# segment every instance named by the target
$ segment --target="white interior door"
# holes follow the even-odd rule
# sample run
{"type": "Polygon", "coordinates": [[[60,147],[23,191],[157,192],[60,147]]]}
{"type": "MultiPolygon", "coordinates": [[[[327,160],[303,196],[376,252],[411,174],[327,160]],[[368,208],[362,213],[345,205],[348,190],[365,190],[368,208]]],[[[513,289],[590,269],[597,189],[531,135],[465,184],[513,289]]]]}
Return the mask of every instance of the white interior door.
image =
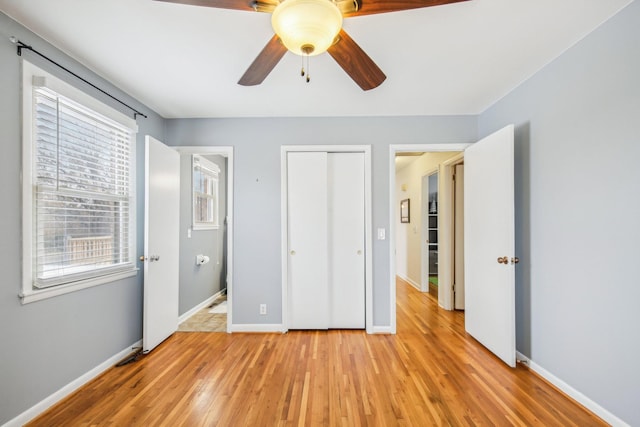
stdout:
{"type": "Polygon", "coordinates": [[[292,329],[327,329],[329,325],[328,283],[327,208],[327,152],[290,152],[287,156],[288,220],[288,276],[289,320],[288,327],[292,329]]]}
{"type": "Polygon", "coordinates": [[[143,309],[143,353],[150,351],[176,331],[178,324],[179,274],[179,213],[180,191],[180,158],[178,152],[151,137],[147,136],[145,142],[145,219],[144,242],[144,286],[143,309]]]}
{"type": "Polygon", "coordinates": [[[365,168],[364,153],[328,153],[327,158],[328,217],[329,305],[329,328],[363,329],[365,325],[365,230],[364,216],[365,212],[364,183],[365,168]]]}
{"type": "Polygon", "coordinates": [[[476,143],[465,150],[464,208],[465,212],[464,224],[465,232],[465,329],[476,339],[510,366],[515,367],[515,287],[514,198],[514,126],[510,125],[476,143]]]}

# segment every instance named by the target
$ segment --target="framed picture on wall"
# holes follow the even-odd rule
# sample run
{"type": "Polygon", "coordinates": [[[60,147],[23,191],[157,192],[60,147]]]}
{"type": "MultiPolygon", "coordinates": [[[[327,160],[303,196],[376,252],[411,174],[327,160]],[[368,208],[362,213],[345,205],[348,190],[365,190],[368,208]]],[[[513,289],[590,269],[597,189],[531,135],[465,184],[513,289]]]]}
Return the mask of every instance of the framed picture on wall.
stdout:
{"type": "Polygon", "coordinates": [[[400,201],[400,222],[403,223],[409,223],[410,221],[410,201],[409,199],[405,199],[400,201]]]}

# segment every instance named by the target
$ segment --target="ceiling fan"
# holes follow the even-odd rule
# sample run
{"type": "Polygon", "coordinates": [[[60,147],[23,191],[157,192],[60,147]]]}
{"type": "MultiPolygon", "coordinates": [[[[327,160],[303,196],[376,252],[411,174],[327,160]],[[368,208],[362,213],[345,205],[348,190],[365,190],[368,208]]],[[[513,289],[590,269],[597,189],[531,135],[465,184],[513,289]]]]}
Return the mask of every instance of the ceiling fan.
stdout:
{"type": "Polygon", "coordinates": [[[288,50],[296,54],[309,57],[327,51],[346,73],[365,91],[378,87],[387,77],[362,49],[342,28],[342,18],[399,11],[455,3],[468,0],[273,0],[156,0],[167,2],[208,7],[272,13],[272,25],[276,34],[271,38],[237,83],[241,85],[250,86],[261,84],[288,50]]]}

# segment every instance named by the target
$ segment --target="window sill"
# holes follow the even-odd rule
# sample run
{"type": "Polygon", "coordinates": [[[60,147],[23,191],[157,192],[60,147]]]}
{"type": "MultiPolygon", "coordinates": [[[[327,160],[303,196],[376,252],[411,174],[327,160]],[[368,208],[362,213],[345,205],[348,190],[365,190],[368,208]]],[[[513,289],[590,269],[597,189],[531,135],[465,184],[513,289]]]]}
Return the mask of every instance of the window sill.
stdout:
{"type": "Polygon", "coordinates": [[[19,294],[22,304],[30,303],[46,299],[84,289],[112,282],[130,277],[136,276],[138,269],[136,268],[130,270],[122,271],[107,275],[84,280],[78,282],[41,289],[35,290],[30,290],[19,294]]]}
{"type": "Polygon", "coordinates": [[[210,230],[215,230],[219,229],[219,226],[217,225],[193,225],[192,228],[193,231],[210,230]]]}

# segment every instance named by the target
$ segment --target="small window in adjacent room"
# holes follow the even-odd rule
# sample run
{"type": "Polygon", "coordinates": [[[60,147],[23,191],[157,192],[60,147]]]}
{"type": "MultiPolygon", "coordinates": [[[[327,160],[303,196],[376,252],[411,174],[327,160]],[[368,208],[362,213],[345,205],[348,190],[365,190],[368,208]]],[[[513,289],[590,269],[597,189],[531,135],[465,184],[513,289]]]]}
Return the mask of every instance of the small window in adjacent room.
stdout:
{"type": "Polygon", "coordinates": [[[136,274],[135,249],[134,145],[137,127],[134,121],[75,88],[27,62],[23,62],[23,268],[24,274],[22,298],[23,303],[29,302],[116,280],[136,274]]]}
{"type": "Polygon", "coordinates": [[[218,177],[220,169],[216,164],[199,155],[193,155],[192,167],[193,205],[193,230],[218,229],[218,177]]]}

